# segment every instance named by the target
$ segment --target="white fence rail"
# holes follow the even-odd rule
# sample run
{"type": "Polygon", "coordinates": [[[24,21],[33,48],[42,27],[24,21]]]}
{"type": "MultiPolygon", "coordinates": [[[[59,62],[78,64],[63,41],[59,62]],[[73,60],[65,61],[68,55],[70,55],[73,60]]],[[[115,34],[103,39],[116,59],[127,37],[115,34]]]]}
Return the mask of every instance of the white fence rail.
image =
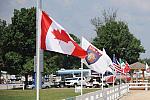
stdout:
{"type": "Polygon", "coordinates": [[[150,83],[145,83],[142,82],[138,83],[129,83],[129,89],[138,89],[145,88],[143,89],[148,90],[150,87],[150,83]]]}
{"type": "Polygon", "coordinates": [[[24,84],[0,84],[0,89],[8,89],[21,88],[24,90],[24,84]]]}
{"type": "Polygon", "coordinates": [[[103,89],[105,90],[101,90],[93,92],[92,92],[78,96],[77,96],[73,99],[71,100],[115,100],[119,98],[125,94],[129,92],[129,85],[127,84],[121,84],[123,85],[118,85],[114,87],[103,89]]]}

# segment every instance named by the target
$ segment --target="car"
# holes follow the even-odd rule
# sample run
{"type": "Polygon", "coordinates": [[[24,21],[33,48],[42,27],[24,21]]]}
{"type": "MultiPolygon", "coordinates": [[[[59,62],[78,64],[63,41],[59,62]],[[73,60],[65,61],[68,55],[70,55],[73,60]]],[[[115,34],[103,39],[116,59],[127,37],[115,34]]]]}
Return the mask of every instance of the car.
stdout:
{"type": "MultiPolygon", "coordinates": [[[[42,82],[42,89],[50,88],[51,86],[49,82],[42,82]]],[[[34,82],[30,81],[28,83],[30,84],[27,85],[27,89],[34,89],[35,87],[35,86],[34,82]]]]}
{"type": "Polygon", "coordinates": [[[92,88],[93,86],[93,82],[87,82],[86,84],[86,88],[92,88]]]}
{"type": "Polygon", "coordinates": [[[27,84],[26,88],[28,89],[32,89],[35,88],[34,82],[32,81],[28,81],[27,84]]]}
{"type": "Polygon", "coordinates": [[[113,73],[108,71],[107,70],[103,76],[103,82],[107,84],[112,85],[113,83],[114,81],[115,83],[116,78],[114,74],[113,76],[113,73]]]}
{"type": "Polygon", "coordinates": [[[52,86],[55,87],[64,88],[65,86],[65,81],[57,81],[59,82],[54,82],[52,86]]]}
{"type": "Polygon", "coordinates": [[[123,74],[117,73],[116,75],[116,79],[115,84],[120,84],[120,80],[121,82],[122,83],[130,82],[131,78],[130,74],[129,73],[125,74],[123,74]]]}
{"type": "Polygon", "coordinates": [[[44,82],[43,84],[42,82],[42,87],[43,89],[48,88],[52,87],[51,86],[50,82],[44,82]]]}
{"type": "Polygon", "coordinates": [[[114,84],[112,83],[115,82],[116,78],[115,75],[110,75],[108,76],[104,76],[103,80],[105,84],[106,83],[110,85],[114,84]]]}
{"type": "Polygon", "coordinates": [[[125,74],[121,73],[123,74],[117,73],[114,75],[110,72],[106,72],[104,75],[103,81],[108,84],[110,85],[114,84],[112,83],[115,82],[115,84],[120,84],[121,81],[121,83],[130,82],[131,78],[130,74],[128,73],[125,74]]]}

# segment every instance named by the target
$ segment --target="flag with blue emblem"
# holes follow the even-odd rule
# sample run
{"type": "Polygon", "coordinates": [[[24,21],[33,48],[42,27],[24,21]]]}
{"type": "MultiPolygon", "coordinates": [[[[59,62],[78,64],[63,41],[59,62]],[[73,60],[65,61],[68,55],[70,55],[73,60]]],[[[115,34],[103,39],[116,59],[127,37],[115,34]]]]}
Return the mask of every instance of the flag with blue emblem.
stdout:
{"type": "Polygon", "coordinates": [[[96,72],[104,74],[109,66],[113,63],[112,62],[108,55],[107,56],[106,52],[104,52],[98,49],[93,45],[86,40],[86,39],[82,37],[82,47],[86,52],[87,50],[87,55],[83,61],[83,62],[86,66],[92,70],[96,71],[96,72]]]}

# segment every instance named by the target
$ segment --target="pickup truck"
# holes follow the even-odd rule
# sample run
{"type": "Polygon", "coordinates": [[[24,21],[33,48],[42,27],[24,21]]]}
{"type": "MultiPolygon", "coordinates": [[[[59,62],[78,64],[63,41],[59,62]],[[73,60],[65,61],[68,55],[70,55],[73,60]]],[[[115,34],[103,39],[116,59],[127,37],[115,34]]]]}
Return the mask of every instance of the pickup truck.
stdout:
{"type": "MultiPolygon", "coordinates": [[[[102,86],[102,81],[101,81],[99,76],[95,77],[91,77],[90,81],[86,82],[86,87],[89,88],[98,88],[102,86]]],[[[108,87],[110,85],[106,83],[103,83],[103,84],[104,87],[108,87]]]]}
{"type": "MultiPolygon", "coordinates": [[[[73,87],[81,85],[81,77],[77,77],[73,78],[66,78],[65,81],[65,86],[69,87],[73,87]]],[[[83,78],[83,82],[82,83],[84,87],[86,85],[86,81],[85,80],[87,79],[83,78]]]]}

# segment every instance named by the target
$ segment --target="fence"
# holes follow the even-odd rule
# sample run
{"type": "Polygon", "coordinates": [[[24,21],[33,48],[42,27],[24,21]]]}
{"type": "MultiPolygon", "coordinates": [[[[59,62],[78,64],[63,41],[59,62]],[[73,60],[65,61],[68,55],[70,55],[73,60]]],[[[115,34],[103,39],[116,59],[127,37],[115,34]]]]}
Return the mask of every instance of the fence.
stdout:
{"type": "Polygon", "coordinates": [[[8,89],[21,88],[24,90],[24,84],[0,84],[0,89],[8,89]]]}
{"type": "MultiPolygon", "coordinates": [[[[127,84],[121,84],[123,85],[118,85],[114,87],[103,89],[105,90],[101,90],[93,92],[92,92],[78,96],[75,97],[70,99],[70,100],[114,100],[118,99],[125,94],[127,94],[129,91],[129,85],[127,84]]],[[[68,100],[69,100],[69,99],[65,99],[68,100]]]]}
{"type": "Polygon", "coordinates": [[[150,83],[146,83],[145,81],[145,83],[141,82],[139,83],[129,83],[129,89],[143,89],[148,90],[149,87],[150,89],[150,83]]]}

